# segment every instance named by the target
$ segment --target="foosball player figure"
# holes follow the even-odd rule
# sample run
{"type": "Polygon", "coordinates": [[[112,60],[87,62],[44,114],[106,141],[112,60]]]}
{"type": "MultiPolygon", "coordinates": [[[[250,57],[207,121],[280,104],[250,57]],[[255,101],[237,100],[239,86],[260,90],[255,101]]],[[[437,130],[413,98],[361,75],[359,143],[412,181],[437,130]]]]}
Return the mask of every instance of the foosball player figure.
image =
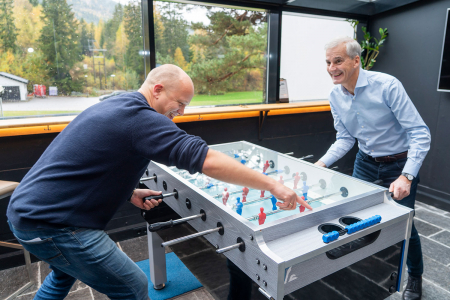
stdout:
{"type": "Polygon", "coordinates": [[[242,211],[243,205],[240,201],[240,197],[237,197],[236,210],[236,212],[240,215],[242,215],[242,211]]]}
{"type": "Polygon", "coordinates": [[[227,188],[224,188],[224,190],[222,194],[222,200],[224,205],[226,205],[229,197],[229,191],[228,193],[227,188]]]}
{"type": "Polygon", "coordinates": [[[300,177],[298,171],[296,174],[295,172],[294,181],[294,186],[293,188],[294,190],[297,189],[297,185],[301,178],[301,175],[300,177]]]}
{"type": "Polygon", "coordinates": [[[284,184],[283,176],[280,176],[280,179],[277,181],[280,182],[282,184],[284,184]]]}
{"type": "Polygon", "coordinates": [[[245,188],[244,186],[242,196],[242,201],[243,203],[246,202],[246,198],[249,192],[249,190],[246,186],[245,188]]]}
{"type": "Polygon", "coordinates": [[[265,173],[267,169],[268,169],[270,165],[268,161],[268,159],[264,165],[263,169],[263,173],[265,173]]]}
{"type": "Polygon", "coordinates": [[[260,198],[264,198],[265,191],[263,190],[261,190],[261,193],[260,198]]]}
{"type": "Polygon", "coordinates": [[[260,209],[260,213],[258,215],[259,219],[258,217],[259,225],[263,225],[266,219],[266,214],[264,213],[264,209],[262,206],[260,209]]]}
{"type": "Polygon", "coordinates": [[[277,205],[276,207],[277,199],[272,195],[271,199],[272,205],[273,205],[272,210],[277,210],[277,205]]]}
{"type": "MultiPolygon", "coordinates": [[[[300,204],[299,211],[300,209],[300,213],[304,212],[305,211],[305,207],[301,205],[300,204]]],[[[301,199],[304,200],[305,200],[305,197],[302,196],[301,199]]]]}
{"type": "Polygon", "coordinates": [[[304,200],[307,200],[307,195],[309,188],[310,187],[306,185],[306,181],[303,181],[302,193],[303,193],[304,200]]]}

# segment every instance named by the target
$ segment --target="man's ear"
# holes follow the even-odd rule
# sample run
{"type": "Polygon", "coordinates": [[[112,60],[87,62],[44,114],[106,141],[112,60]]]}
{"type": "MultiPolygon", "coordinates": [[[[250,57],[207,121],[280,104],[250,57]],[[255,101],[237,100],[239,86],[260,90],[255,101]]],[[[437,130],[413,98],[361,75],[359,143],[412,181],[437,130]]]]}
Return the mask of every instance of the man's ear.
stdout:
{"type": "Polygon", "coordinates": [[[360,56],[358,55],[357,55],[355,57],[355,67],[357,65],[359,68],[361,64],[360,60],[360,56]]]}
{"type": "Polygon", "coordinates": [[[162,84],[155,84],[153,87],[152,92],[155,99],[159,99],[157,98],[161,95],[161,91],[162,92],[164,87],[163,86],[162,84]]]}

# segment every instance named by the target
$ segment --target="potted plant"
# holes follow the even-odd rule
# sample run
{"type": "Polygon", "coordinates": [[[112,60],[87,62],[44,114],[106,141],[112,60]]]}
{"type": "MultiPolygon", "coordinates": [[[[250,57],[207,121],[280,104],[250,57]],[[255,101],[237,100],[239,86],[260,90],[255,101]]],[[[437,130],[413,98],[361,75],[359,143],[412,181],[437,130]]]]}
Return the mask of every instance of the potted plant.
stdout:
{"type": "MultiPolygon", "coordinates": [[[[379,41],[377,38],[371,36],[366,27],[360,27],[364,34],[364,39],[360,43],[362,51],[361,52],[361,60],[362,68],[366,70],[370,70],[375,63],[380,50],[380,48],[385,41],[388,35],[388,30],[386,27],[385,29],[379,28],[380,37],[379,41]],[[374,41],[370,40],[374,39],[374,41]]],[[[354,39],[357,40],[357,26],[360,22],[356,20],[346,20],[351,23],[351,25],[354,29],[354,39]]]]}

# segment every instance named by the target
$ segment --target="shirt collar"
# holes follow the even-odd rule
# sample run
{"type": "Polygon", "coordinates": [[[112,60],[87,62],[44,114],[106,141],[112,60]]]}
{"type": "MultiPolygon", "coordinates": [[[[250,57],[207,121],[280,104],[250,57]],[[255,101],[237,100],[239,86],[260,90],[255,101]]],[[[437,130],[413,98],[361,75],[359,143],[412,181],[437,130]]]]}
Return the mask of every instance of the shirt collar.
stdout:
{"type": "MultiPolygon", "coordinates": [[[[357,88],[360,88],[368,85],[366,70],[360,68],[358,77],[357,82],[355,88],[355,92],[357,88]]],[[[341,91],[346,95],[350,95],[350,94],[341,84],[341,91]]]]}

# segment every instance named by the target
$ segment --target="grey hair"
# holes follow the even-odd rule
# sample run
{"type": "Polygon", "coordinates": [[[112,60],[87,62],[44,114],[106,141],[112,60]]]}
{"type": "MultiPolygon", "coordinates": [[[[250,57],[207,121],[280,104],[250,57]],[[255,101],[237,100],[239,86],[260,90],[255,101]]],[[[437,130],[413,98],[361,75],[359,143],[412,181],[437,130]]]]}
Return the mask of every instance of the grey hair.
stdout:
{"type": "Polygon", "coordinates": [[[357,56],[361,56],[361,47],[359,43],[355,40],[354,39],[347,36],[343,37],[338,37],[332,40],[328,43],[325,46],[325,50],[331,49],[336,47],[342,44],[346,44],[346,51],[348,56],[352,59],[356,57],[357,56]]]}

